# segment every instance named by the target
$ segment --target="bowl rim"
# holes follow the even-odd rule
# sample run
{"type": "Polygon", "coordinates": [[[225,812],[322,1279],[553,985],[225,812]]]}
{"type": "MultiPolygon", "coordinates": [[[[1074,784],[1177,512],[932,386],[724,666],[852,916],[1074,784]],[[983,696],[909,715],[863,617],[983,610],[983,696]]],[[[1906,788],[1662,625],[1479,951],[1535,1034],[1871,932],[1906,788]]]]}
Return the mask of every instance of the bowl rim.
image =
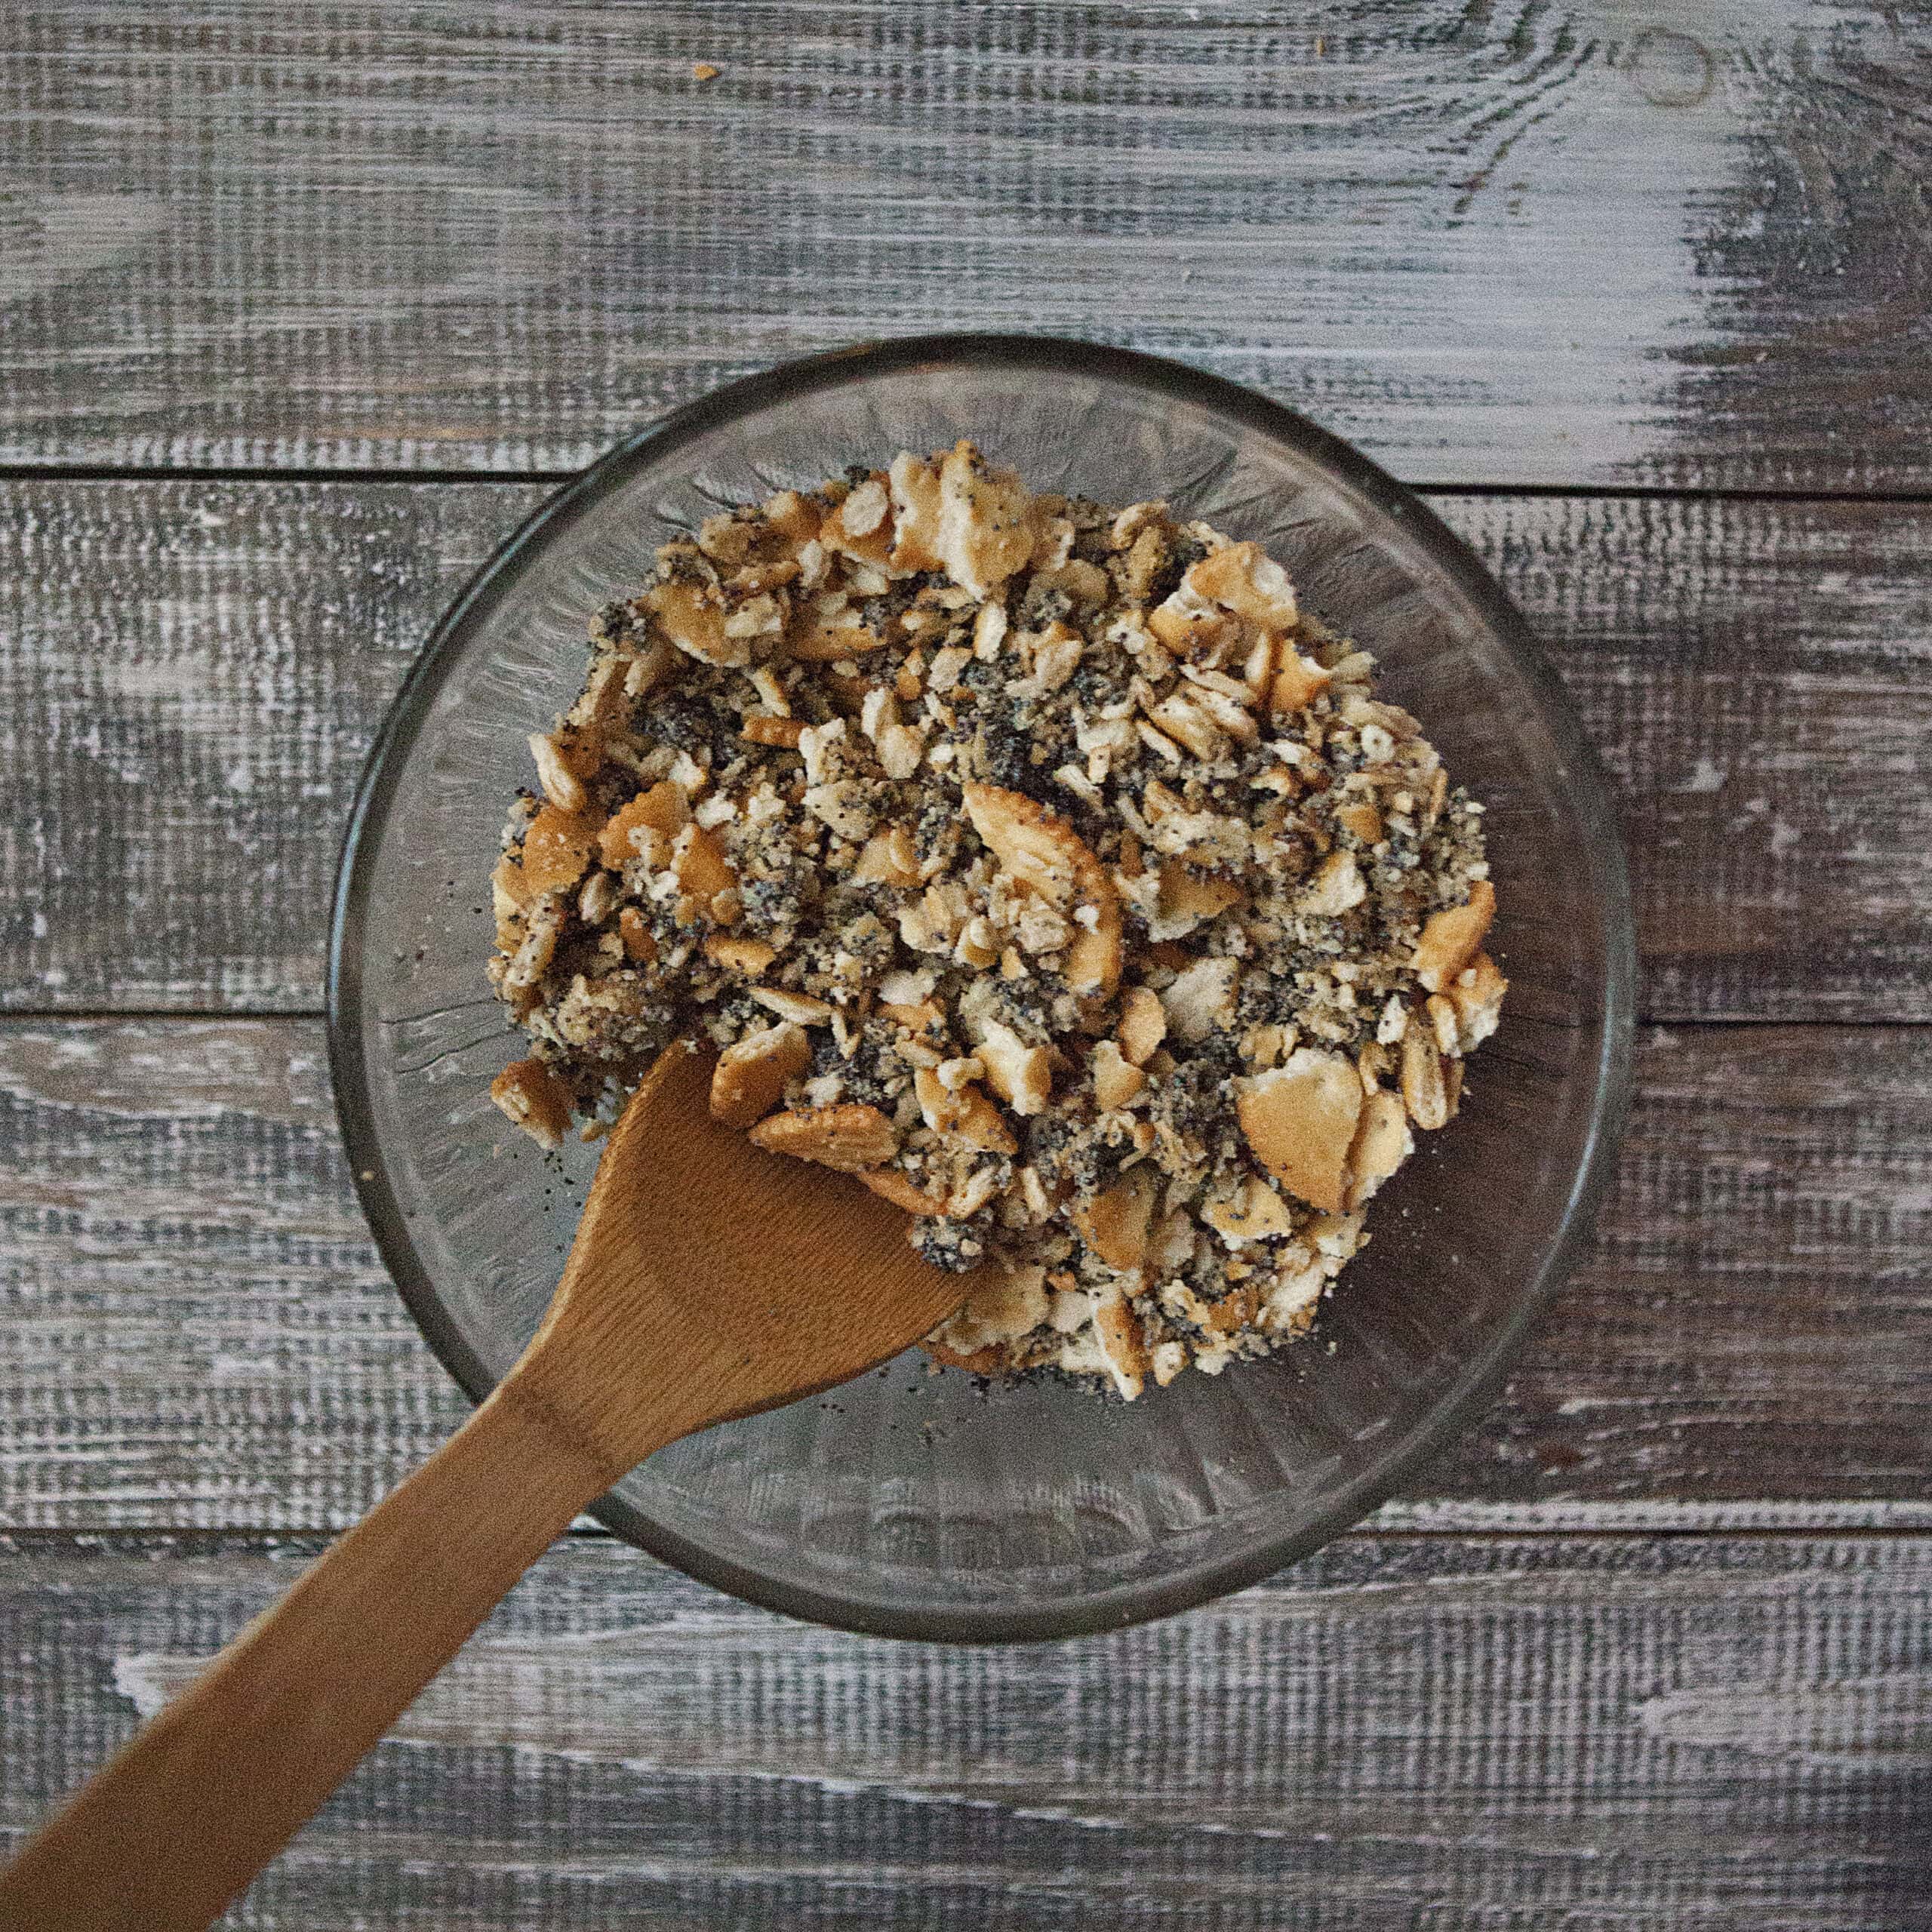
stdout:
{"type": "Polygon", "coordinates": [[[624,438],[546,500],[493,552],[438,617],[389,707],[365,763],[340,848],[328,944],[326,1005],[328,1055],[337,1118],[359,1201],[385,1267],[433,1353],[474,1403],[489,1395],[496,1380],[459,1332],[410,1238],[375,1131],[361,1021],[361,943],[379,829],[421,724],[476,629],[509,594],[524,553],[565,528],[633,472],[750,410],[865,378],[969,361],[1053,374],[1100,374],[1229,416],[1255,433],[1293,446],[1415,534],[1495,632],[1532,688],[1564,763],[1587,841],[1606,946],[1602,1029],[1586,1141],[1564,1208],[1558,1235],[1534,1280],[1423,1423],[1348,1483],[1315,1518],[1208,1564],[1152,1583],[1131,1580],[1048,1605],[913,1610],[773,1579],[659,1523],[613,1494],[598,1499],[588,1513],[623,1540],[697,1580],[755,1605],[859,1634],[930,1641],[1000,1642],[1072,1637],[1116,1629],[1192,1608],[1255,1582],[1306,1555],[1368,1515],[1489,1406],[1527,1332],[1567,1274],[1608,1184],[1630,1097],[1636,971],[1634,919],[1624,849],[1609,784],[1571,703],[1525,620],[1469,547],[1411,490],[1333,432],[1244,386],[1163,356],[1051,335],[958,331],[870,341],[786,362],[719,386],[624,438]]]}

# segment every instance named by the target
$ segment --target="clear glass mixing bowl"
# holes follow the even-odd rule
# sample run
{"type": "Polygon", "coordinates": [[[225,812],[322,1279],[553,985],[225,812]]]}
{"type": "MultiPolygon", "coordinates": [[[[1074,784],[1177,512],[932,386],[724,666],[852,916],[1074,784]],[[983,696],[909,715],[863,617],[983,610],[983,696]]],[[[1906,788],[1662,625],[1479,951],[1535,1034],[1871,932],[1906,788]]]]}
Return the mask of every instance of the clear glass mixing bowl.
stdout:
{"type": "Polygon", "coordinates": [[[331,950],[330,1048],[341,1121],[365,1206],[388,1266],[435,1351],[472,1398],[485,1395],[531,1335],[554,1282],[596,1151],[572,1144],[558,1173],[491,1106],[486,1087],[518,1044],[482,979],[492,936],[486,884],[507,799],[529,777],[525,737],[570,701],[582,679],[587,616],[638,583],[660,542],[720,507],[968,435],[1034,484],[1120,503],[1158,495],[1280,558],[1312,607],[1377,654],[1388,696],[1418,714],[1457,777],[1485,801],[1501,911],[1491,944],[1512,984],[1501,1030],[1473,1061],[1461,1112],[1376,1199],[1370,1248],[1346,1271],[1309,1341],[1268,1362],[1183,1377],[1128,1406],[1047,1383],[987,1391],[912,1354],[829,1395],[718,1429],[662,1451],[617,1486],[597,1512],[614,1531],[717,1586],[785,1611],[862,1630],[937,1638],[1014,1638],[1106,1629],[1191,1606],[1300,1556],[1373,1508],[1478,1412],[1533,1313],[1561,1276],[1606,1177],[1626,1090],[1634,962],[1629,892],[1610,797],[1569,705],[1518,614],[1468,551],[1414,495],[1331,435],[1247,391],[1169,361],[1060,340],[958,336],[901,340],[792,365],[723,389],[620,445],[526,523],[436,627],[371,753],[344,850],[331,950]]]}

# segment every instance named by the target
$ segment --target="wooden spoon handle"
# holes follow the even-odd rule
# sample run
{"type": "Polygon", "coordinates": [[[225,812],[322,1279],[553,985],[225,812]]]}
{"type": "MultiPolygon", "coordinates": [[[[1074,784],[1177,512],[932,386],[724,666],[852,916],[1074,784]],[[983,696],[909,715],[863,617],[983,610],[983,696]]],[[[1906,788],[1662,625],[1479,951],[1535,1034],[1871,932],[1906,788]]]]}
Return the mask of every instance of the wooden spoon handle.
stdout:
{"type": "Polygon", "coordinates": [[[198,1680],[152,1721],[43,1829],[0,1878],[0,1927],[6,1932],[202,1932],[306,1820],[577,1513],[615,1478],[512,1376],[449,1442],[314,1563],[283,1599],[236,1636],[198,1680]]]}

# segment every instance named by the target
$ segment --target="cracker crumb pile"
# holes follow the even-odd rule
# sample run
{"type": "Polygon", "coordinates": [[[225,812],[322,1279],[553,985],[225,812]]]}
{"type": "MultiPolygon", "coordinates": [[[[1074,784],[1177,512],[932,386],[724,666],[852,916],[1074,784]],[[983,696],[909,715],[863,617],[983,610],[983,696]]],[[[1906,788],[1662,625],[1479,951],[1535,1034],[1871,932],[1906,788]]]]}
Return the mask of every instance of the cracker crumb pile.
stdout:
{"type": "Polygon", "coordinates": [[[1478,804],[1454,788],[1414,717],[1374,696],[1372,658],[1299,608],[1290,579],[1263,552],[1147,501],[1121,509],[1029,491],[966,443],[716,516],[661,550],[650,583],[595,617],[586,686],[552,732],[531,740],[540,790],[518,798],[494,878],[497,943],[489,976],[532,1047],[491,1088],[503,1111],[546,1146],[610,1120],[667,1042],[701,1035],[718,1049],[713,1111],[766,1147],[846,1171],[908,1211],[913,1244],[943,1268],[990,1267],[966,1306],[927,1340],[935,1358],[988,1374],[1039,1370],[1098,1379],[1124,1395],[1269,1351],[1307,1329],[1323,1291],[1364,1242],[1364,1204],[1459,1102],[1464,1057],[1495,1029],[1506,982],[1481,946],[1494,909],[1478,804]]]}

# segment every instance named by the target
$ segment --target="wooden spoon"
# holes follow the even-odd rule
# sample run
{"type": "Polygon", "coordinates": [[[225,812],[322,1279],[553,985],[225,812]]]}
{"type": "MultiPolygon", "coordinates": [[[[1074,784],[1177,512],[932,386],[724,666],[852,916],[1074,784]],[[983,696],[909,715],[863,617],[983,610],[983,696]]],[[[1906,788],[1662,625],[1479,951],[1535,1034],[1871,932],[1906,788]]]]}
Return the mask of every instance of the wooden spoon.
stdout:
{"type": "Polygon", "coordinates": [[[0,1926],[8,1932],[201,1932],[294,1834],[580,1511],[653,1451],[688,1433],[833,1386],[900,1352],[960,1303],[970,1279],[931,1267],[908,1245],[906,1215],[841,1174],[761,1151],[709,1114],[709,1057],[674,1046],[662,1057],[609,1138],[555,1297],[532,1343],[486,1402],[448,1444],[322,1555],[277,1605],[247,1628],[32,1840],[0,1879],[0,1926]]]}

